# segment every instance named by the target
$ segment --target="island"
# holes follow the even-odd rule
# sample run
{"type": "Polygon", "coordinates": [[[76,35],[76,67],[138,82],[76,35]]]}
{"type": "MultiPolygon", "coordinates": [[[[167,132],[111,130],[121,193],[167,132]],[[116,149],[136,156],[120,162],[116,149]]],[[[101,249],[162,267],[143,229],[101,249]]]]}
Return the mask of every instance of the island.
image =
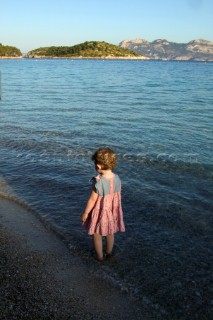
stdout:
{"type": "Polygon", "coordinates": [[[28,53],[26,57],[31,58],[71,58],[104,59],[147,59],[147,57],[139,54],[131,50],[107,43],[103,41],[102,42],[98,41],[87,41],[78,45],[70,46],[58,46],[44,47],[32,50],[28,53]]]}

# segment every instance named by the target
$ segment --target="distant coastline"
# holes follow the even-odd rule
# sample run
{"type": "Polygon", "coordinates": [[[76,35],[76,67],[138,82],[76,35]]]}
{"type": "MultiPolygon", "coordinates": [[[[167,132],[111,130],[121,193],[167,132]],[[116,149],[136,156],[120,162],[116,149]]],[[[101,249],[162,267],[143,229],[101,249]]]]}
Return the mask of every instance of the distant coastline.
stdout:
{"type": "Polygon", "coordinates": [[[139,57],[50,57],[39,57],[29,58],[24,55],[20,57],[1,57],[0,55],[0,60],[47,60],[73,60],[127,60],[132,60],[139,61],[137,60],[144,61],[154,61],[158,62],[162,61],[167,62],[188,62],[213,63],[213,60],[204,60],[184,59],[172,59],[174,60],[168,59],[162,59],[146,58],[138,56],[139,57]]]}
{"type": "Polygon", "coordinates": [[[101,41],[88,41],[72,46],[54,46],[35,49],[23,54],[17,47],[5,46],[0,43],[0,59],[20,59],[24,58],[35,59],[82,59],[111,60],[149,60],[172,61],[190,61],[209,62],[213,62],[213,42],[201,39],[193,40],[186,44],[170,42],[164,39],[160,39],[150,42],[143,39],[137,39],[133,40],[123,40],[119,45],[115,45],[101,41]]]}
{"type": "Polygon", "coordinates": [[[174,62],[197,62],[204,63],[202,62],[209,63],[213,63],[213,60],[203,60],[183,59],[173,59],[175,60],[167,59],[159,59],[139,57],[39,57],[29,58],[23,55],[24,56],[18,57],[1,57],[0,55],[0,60],[28,60],[26,59],[35,60],[63,60],[61,59],[66,60],[132,60],[139,61],[137,60],[146,61],[154,61],[174,62]]]}

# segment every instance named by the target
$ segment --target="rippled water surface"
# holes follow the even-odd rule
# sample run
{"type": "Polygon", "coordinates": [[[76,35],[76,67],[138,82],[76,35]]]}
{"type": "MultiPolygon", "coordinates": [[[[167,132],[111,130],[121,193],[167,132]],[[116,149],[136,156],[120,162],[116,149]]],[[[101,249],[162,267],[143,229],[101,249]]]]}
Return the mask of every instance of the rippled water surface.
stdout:
{"type": "Polygon", "coordinates": [[[100,146],[111,146],[119,155],[119,165],[116,171],[121,177],[123,188],[123,205],[126,227],[126,233],[116,235],[116,245],[114,259],[101,269],[104,275],[108,274],[135,297],[143,300],[143,304],[151,306],[165,319],[173,314],[173,319],[191,319],[190,315],[195,312],[195,306],[199,306],[203,319],[208,319],[210,290],[208,284],[211,278],[212,240],[213,184],[212,143],[213,63],[138,61],[66,60],[24,60],[0,60],[0,69],[2,77],[2,98],[0,102],[0,171],[2,184],[9,186],[3,196],[13,196],[14,201],[24,202],[37,211],[53,229],[67,239],[70,249],[87,261],[91,260],[91,242],[82,229],[79,217],[83,209],[90,190],[89,180],[95,173],[90,157],[94,150],[100,146]]]}

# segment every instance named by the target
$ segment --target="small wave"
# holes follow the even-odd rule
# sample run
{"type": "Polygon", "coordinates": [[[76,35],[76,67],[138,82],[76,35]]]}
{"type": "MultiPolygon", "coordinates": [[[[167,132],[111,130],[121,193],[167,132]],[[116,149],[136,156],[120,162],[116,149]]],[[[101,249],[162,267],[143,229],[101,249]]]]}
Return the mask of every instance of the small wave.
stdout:
{"type": "Polygon", "coordinates": [[[186,171],[193,172],[193,174],[200,175],[204,177],[211,178],[213,175],[213,165],[205,163],[201,163],[199,156],[199,154],[193,153],[186,153],[182,154],[172,153],[171,154],[167,153],[155,153],[151,154],[145,153],[135,154],[127,153],[119,156],[120,160],[126,162],[130,162],[134,163],[135,162],[145,167],[152,167],[159,168],[176,171],[186,171]]]}
{"type": "Polygon", "coordinates": [[[57,227],[55,226],[49,221],[41,214],[36,210],[29,205],[27,203],[20,199],[15,196],[5,192],[1,192],[0,190],[0,199],[5,199],[10,201],[16,204],[22,208],[26,210],[30,213],[31,213],[38,218],[45,227],[47,230],[51,230],[59,239],[66,242],[69,237],[68,238],[66,234],[59,226],[57,227]]]}
{"type": "Polygon", "coordinates": [[[17,204],[21,207],[29,211],[29,212],[33,212],[38,214],[35,209],[34,209],[25,202],[22,200],[21,200],[15,196],[5,192],[0,192],[0,198],[8,200],[13,202],[17,204]]]}
{"type": "Polygon", "coordinates": [[[186,153],[182,154],[172,153],[152,153],[154,154],[143,153],[135,154],[127,153],[119,156],[121,157],[119,158],[129,161],[134,161],[139,162],[150,163],[155,161],[162,162],[175,162],[194,163],[198,163],[198,159],[199,155],[195,153],[186,153]]]}
{"type": "Polygon", "coordinates": [[[36,161],[44,161],[53,162],[66,161],[75,158],[82,158],[91,157],[92,153],[93,152],[83,149],[81,145],[76,144],[73,146],[67,143],[56,140],[46,140],[40,141],[32,138],[27,140],[22,138],[18,139],[18,137],[16,140],[4,139],[1,140],[0,145],[1,147],[9,149],[16,153],[17,158],[33,162],[36,161]]]}

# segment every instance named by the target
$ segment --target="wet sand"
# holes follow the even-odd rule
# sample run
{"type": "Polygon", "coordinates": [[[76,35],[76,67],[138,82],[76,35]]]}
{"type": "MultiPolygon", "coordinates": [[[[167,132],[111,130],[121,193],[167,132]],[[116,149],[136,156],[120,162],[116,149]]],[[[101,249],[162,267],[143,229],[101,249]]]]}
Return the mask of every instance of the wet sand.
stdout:
{"type": "Polygon", "coordinates": [[[0,201],[0,271],[0,319],[37,319],[129,319],[157,319],[156,315],[153,316],[152,311],[141,305],[132,298],[126,293],[121,292],[120,288],[115,288],[106,283],[105,280],[97,277],[97,269],[104,267],[98,262],[94,262],[95,273],[91,271],[80,257],[71,254],[63,241],[56,236],[52,231],[47,229],[37,217],[26,209],[10,200],[1,198],[0,201]]]}

